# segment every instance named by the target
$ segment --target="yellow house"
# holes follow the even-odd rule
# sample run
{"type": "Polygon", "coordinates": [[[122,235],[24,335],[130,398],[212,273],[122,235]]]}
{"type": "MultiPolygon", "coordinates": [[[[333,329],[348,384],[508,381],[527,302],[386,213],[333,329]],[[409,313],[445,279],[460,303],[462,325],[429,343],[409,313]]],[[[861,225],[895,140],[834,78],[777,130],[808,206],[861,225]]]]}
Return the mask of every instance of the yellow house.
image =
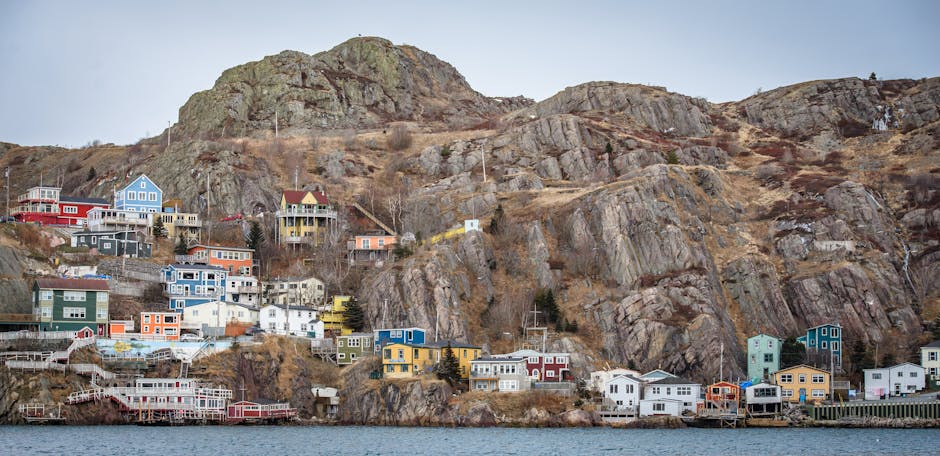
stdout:
{"type": "Polygon", "coordinates": [[[780,386],[783,400],[796,403],[803,401],[810,402],[821,402],[829,397],[831,376],[829,372],[802,364],[777,371],[773,375],[775,384],[780,386]]]}
{"type": "Polygon", "coordinates": [[[346,303],[351,300],[351,296],[333,296],[333,301],[329,308],[320,314],[320,319],[324,324],[324,331],[332,333],[334,336],[349,335],[353,333],[353,328],[346,326],[345,323],[344,313],[346,309],[346,303]]]}
{"type": "Polygon", "coordinates": [[[411,378],[419,374],[430,371],[437,362],[440,351],[437,347],[425,345],[393,343],[383,347],[382,352],[383,378],[411,378]]]}
{"type": "Polygon", "coordinates": [[[453,341],[444,340],[433,343],[432,346],[436,347],[439,351],[439,358],[437,362],[444,356],[444,352],[449,342],[451,348],[459,362],[461,379],[469,379],[471,365],[471,361],[480,357],[482,349],[479,347],[464,343],[453,341]]]}
{"type": "Polygon", "coordinates": [[[323,241],[329,230],[333,229],[336,221],[337,214],[324,192],[285,190],[280,201],[280,209],[276,212],[277,222],[277,243],[282,244],[311,244],[316,245],[323,241]]]}

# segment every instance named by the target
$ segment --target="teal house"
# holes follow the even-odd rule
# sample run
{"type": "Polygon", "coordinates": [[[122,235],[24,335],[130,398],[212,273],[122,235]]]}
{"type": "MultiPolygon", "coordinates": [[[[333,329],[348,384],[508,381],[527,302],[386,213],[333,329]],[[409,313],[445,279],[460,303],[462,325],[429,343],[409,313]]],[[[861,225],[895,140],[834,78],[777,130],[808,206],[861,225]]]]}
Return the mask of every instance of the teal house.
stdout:
{"type": "Polygon", "coordinates": [[[754,382],[755,384],[772,379],[772,375],[780,369],[780,357],[782,344],[782,340],[776,337],[761,333],[747,339],[747,366],[748,378],[754,382]]]}
{"type": "Polygon", "coordinates": [[[841,370],[842,362],[842,329],[840,324],[836,323],[834,324],[830,323],[821,325],[808,329],[806,335],[798,337],[797,341],[804,344],[806,348],[807,358],[807,363],[819,368],[830,370],[841,370]]]}
{"type": "Polygon", "coordinates": [[[40,330],[55,331],[78,331],[87,327],[100,336],[106,335],[109,318],[109,286],[106,280],[51,278],[41,278],[34,282],[32,296],[34,314],[38,316],[40,330]]]}

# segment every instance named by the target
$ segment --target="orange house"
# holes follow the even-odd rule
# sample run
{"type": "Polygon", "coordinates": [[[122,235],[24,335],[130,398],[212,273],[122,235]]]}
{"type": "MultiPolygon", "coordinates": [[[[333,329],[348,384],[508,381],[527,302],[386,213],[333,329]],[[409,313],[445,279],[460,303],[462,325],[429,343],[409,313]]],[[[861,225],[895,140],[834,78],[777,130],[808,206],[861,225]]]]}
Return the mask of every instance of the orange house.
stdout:
{"type": "Polygon", "coordinates": [[[720,414],[738,414],[739,410],[743,413],[744,409],[739,409],[741,397],[741,390],[739,386],[729,382],[721,381],[707,386],[705,394],[706,399],[704,405],[705,413],[720,414]]]}
{"type": "Polygon", "coordinates": [[[392,235],[387,235],[383,233],[373,233],[375,234],[355,235],[352,241],[348,241],[348,256],[351,263],[361,262],[384,261],[391,259],[391,253],[397,243],[397,237],[392,235]]]}
{"type": "Polygon", "coordinates": [[[253,255],[253,249],[235,247],[200,245],[191,246],[188,253],[193,263],[198,263],[221,267],[227,270],[229,275],[246,276],[252,275],[253,255]]]}
{"type": "Polygon", "coordinates": [[[145,340],[161,340],[178,341],[180,336],[180,326],[181,314],[174,312],[141,312],[141,337],[145,340]]]}
{"type": "Polygon", "coordinates": [[[127,334],[131,333],[134,329],[134,322],[131,320],[109,320],[109,335],[113,338],[123,338],[127,334]]]}

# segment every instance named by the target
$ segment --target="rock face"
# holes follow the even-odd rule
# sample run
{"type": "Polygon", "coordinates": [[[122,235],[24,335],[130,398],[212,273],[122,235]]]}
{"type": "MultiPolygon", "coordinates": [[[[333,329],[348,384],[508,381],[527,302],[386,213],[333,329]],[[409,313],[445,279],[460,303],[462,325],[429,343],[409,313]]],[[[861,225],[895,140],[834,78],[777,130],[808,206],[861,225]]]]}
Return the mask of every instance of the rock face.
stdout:
{"type": "Polygon", "coordinates": [[[290,130],[380,127],[391,121],[439,122],[448,126],[469,126],[483,121],[487,118],[525,106],[532,102],[523,98],[487,98],[472,90],[456,69],[426,52],[410,46],[397,46],[381,38],[365,37],[351,39],[328,51],[311,56],[295,51],[288,51],[224,71],[211,90],[197,93],[180,109],[180,124],[173,129],[186,137],[246,136],[262,130],[274,131],[276,111],[279,129],[290,130]]]}
{"type": "Polygon", "coordinates": [[[24,255],[18,250],[8,246],[0,246],[0,313],[32,313],[30,292],[27,283],[23,278],[25,272],[23,266],[28,263],[24,255]]]}

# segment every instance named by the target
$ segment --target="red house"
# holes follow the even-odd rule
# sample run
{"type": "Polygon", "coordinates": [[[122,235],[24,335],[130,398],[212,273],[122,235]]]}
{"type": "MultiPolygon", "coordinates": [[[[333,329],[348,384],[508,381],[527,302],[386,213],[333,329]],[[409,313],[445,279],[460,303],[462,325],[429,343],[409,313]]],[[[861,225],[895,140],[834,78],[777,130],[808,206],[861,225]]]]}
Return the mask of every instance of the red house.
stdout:
{"type": "Polygon", "coordinates": [[[743,409],[739,408],[741,399],[741,390],[739,386],[733,383],[721,381],[707,386],[705,395],[706,397],[703,414],[722,415],[743,413],[743,409]]]}
{"type": "Polygon", "coordinates": [[[509,357],[521,357],[526,358],[526,369],[529,376],[536,382],[562,382],[571,380],[571,373],[569,365],[570,359],[569,353],[541,353],[534,350],[526,349],[521,350],[505,355],[498,355],[509,357]]]}
{"type": "Polygon", "coordinates": [[[290,403],[278,403],[267,401],[254,402],[250,401],[239,401],[228,406],[226,413],[226,420],[232,422],[282,421],[292,419],[297,416],[297,410],[290,407],[290,403]]]}
{"type": "Polygon", "coordinates": [[[20,195],[17,200],[18,206],[12,209],[11,213],[17,221],[27,223],[32,222],[44,225],[60,225],[81,226],[85,224],[88,211],[97,207],[109,209],[110,205],[106,200],[98,198],[88,198],[60,195],[62,188],[38,186],[30,188],[26,193],[20,195]]]}

